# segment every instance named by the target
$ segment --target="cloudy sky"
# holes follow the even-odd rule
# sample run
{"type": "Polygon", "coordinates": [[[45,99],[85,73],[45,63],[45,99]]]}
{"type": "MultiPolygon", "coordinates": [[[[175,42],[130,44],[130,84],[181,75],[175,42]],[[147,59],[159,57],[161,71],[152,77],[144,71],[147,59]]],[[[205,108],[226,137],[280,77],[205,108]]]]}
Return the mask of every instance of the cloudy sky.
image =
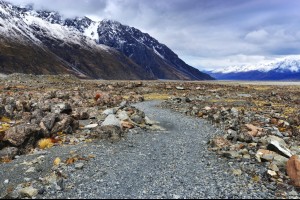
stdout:
{"type": "Polygon", "coordinates": [[[255,64],[259,62],[265,62],[291,55],[300,55],[300,1],[288,0],[150,0],[40,0],[7,0],[18,5],[22,4],[33,3],[36,9],[46,9],[59,11],[64,17],[87,16],[95,20],[108,19],[113,19],[119,21],[124,24],[135,27],[144,32],[148,33],[162,43],[167,45],[187,63],[200,69],[212,69],[234,65],[255,64]]]}

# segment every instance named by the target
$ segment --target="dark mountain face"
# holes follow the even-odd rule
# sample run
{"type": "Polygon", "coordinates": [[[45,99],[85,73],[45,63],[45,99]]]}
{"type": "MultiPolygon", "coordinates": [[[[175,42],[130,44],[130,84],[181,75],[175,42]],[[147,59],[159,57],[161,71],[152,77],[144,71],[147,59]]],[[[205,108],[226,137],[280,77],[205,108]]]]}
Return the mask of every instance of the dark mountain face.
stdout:
{"type": "Polygon", "coordinates": [[[130,58],[139,65],[143,66],[151,74],[159,79],[172,79],[195,80],[210,80],[213,78],[206,74],[205,74],[194,68],[188,65],[183,61],[172,51],[165,45],[162,44],[148,34],[142,32],[132,27],[122,25],[118,22],[110,20],[104,20],[99,24],[98,31],[99,39],[99,43],[112,47],[118,50],[123,53],[130,58]]]}

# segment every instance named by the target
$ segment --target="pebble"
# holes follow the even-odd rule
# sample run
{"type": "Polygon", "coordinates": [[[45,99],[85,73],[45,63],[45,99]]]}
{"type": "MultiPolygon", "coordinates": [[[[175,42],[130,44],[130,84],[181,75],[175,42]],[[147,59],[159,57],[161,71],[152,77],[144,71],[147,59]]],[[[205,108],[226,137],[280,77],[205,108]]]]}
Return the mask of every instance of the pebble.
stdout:
{"type": "Polygon", "coordinates": [[[76,163],[75,165],[75,169],[79,169],[77,170],[83,169],[84,165],[84,163],[76,163]]]}

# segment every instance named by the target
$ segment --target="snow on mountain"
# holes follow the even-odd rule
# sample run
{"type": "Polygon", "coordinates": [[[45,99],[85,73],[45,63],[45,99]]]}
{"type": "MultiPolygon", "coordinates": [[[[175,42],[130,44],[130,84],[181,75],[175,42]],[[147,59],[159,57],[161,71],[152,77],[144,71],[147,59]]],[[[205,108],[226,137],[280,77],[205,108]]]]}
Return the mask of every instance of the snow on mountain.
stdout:
{"type": "Polygon", "coordinates": [[[300,56],[288,56],[288,57],[277,59],[274,61],[266,63],[259,63],[255,65],[251,65],[233,66],[227,67],[222,69],[218,69],[210,71],[212,73],[224,73],[222,74],[231,73],[247,72],[251,71],[268,72],[274,70],[278,72],[299,72],[300,70],[300,56]]]}
{"type": "Polygon", "coordinates": [[[300,56],[288,56],[288,57],[277,59],[275,61],[267,63],[261,63],[256,65],[242,66],[237,66],[225,68],[225,69],[210,71],[206,72],[215,78],[221,80],[286,80],[291,80],[296,81],[300,80],[300,56]]]}

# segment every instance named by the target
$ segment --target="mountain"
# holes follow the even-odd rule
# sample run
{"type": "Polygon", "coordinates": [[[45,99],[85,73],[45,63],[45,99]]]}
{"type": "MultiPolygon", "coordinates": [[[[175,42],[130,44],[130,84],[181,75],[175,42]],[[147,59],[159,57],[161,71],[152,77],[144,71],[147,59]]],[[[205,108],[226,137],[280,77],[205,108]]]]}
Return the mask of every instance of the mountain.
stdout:
{"type": "Polygon", "coordinates": [[[213,77],[219,80],[273,80],[292,81],[296,81],[300,80],[300,59],[294,58],[286,58],[279,61],[266,64],[253,65],[249,66],[239,66],[229,67],[224,69],[220,69],[211,71],[205,71],[213,77]]]}
{"type": "MultiPolygon", "coordinates": [[[[108,37],[104,32],[108,34],[110,30],[105,31],[104,26],[110,22],[108,19],[101,22],[95,22],[86,17],[71,19],[63,19],[59,13],[45,10],[35,11],[30,6],[24,7],[15,6],[0,0],[0,71],[7,74],[17,72],[21,73],[50,74],[71,73],[83,78],[104,79],[169,79],[194,80],[211,79],[211,77],[198,71],[198,70],[187,65],[174,54],[171,50],[164,46],[162,47],[168,54],[163,54],[166,58],[164,59],[160,57],[155,48],[151,49],[144,44],[142,52],[138,52],[141,48],[134,48],[131,52],[134,56],[127,54],[115,45],[109,45],[119,41],[117,35],[109,35],[111,42],[107,41],[108,37]],[[142,58],[143,62],[138,62],[137,54],[142,58]]],[[[136,29],[130,28],[136,32],[132,33],[123,33],[127,35],[122,42],[128,46],[133,45],[131,39],[135,37],[135,33],[142,33],[136,29]]],[[[116,22],[112,22],[119,25],[120,30],[114,30],[120,33],[125,32],[124,26],[116,22]]],[[[148,38],[156,44],[160,44],[154,39],[147,34],[144,34],[148,38]]]]}
{"type": "Polygon", "coordinates": [[[78,18],[75,20],[66,20],[65,25],[75,28],[88,37],[94,39],[97,43],[106,45],[116,49],[124,54],[129,58],[139,65],[144,67],[147,71],[147,75],[160,79],[170,79],[193,80],[212,80],[213,78],[188,65],[183,61],[171,50],[165,45],[160,43],[148,34],[147,33],[143,33],[139,30],[135,28],[124,25],[116,21],[110,20],[104,20],[100,22],[94,22],[85,17],[86,18],[78,18]]]}

